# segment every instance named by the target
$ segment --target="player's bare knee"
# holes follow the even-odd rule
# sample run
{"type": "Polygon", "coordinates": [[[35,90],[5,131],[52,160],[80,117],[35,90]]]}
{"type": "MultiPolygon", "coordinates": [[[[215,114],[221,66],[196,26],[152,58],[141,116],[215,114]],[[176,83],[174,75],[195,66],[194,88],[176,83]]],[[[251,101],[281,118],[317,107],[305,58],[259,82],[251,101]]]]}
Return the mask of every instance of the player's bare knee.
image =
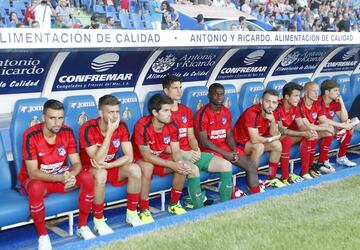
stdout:
{"type": "Polygon", "coordinates": [[[282,145],[280,141],[274,141],[270,144],[272,144],[272,147],[273,151],[280,152],[282,151],[282,145]]]}
{"type": "Polygon", "coordinates": [[[101,184],[105,185],[107,178],[107,171],[104,169],[96,169],[96,171],[93,171],[93,175],[95,180],[95,183],[100,184],[101,184]]]}
{"type": "Polygon", "coordinates": [[[223,166],[222,168],[223,172],[227,172],[232,171],[232,163],[226,160],[222,160],[224,161],[221,161],[221,165],[223,166]]]}
{"type": "Polygon", "coordinates": [[[253,153],[258,154],[256,155],[260,155],[264,153],[264,148],[265,150],[264,144],[260,143],[255,143],[257,144],[253,144],[252,149],[253,149],[253,153]]]}
{"type": "Polygon", "coordinates": [[[152,164],[148,164],[145,166],[141,166],[141,174],[142,178],[145,178],[149,180],[151,179],[153,172],[153,168],[154,168],[152,164]]]}
{"type": "Polygon", "coordinates": [[[141,171],[140,167],[136,164],[132,164],[130,165],[129,178],[136,180],[140,180],[142,175],[141,172],[141,171]]]}

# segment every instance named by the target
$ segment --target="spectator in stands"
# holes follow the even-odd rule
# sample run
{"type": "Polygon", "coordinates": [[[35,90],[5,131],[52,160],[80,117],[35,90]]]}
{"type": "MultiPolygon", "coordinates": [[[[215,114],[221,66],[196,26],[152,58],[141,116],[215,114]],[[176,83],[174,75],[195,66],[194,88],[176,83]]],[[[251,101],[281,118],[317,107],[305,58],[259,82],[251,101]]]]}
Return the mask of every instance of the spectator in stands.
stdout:
{"type": "Polygon", "coordinates": [[[169,1],[163,1],[161,5],[161,9],[163,13],[163,17],[162,22],[164,23],[165,21],[165,17],[169,15],[171,16],[171,21],[174,22],[178,22],[179,16],[178,12],[172,7],[170,5],[168,2],[169,1]]]}
{"type": "Polygon", "coordinates": [[[238,29],[240,31],[248,31],[247,25],[246,22],[246,18],[244,16],[240,16],[239,18],[239,22],[238,29]]]}
{"type": "Polygon", "coordinates": [[[44,197],[53,193],[65,193],[74,189],[80,187],[80,191],[78,200],[79,212],[79,217],[77,231],[77,235],[86,240],[96,237],[87,226],[87,221],[92,205],[94,194],[94,180],[89,172],[81,171],[82,167],[79,156],[76,141],[72,129],[63,124],[64,118],[64,107],[61,102],[52,99],[47,101],[44,105],[43,110],[43,122],[35,125],[25,131],[23,137],[22,157],[23,161],[21,169],[18,176],[23,192],[28,195],[28,200],[31,217],[33,218],[35,227],[39,237],[38,244],[38,249],[51,249],[51,243],[47,231],[45,223],[45,210],[44,197]],[[72,165],[67,167],[67,158],[72,165]]]}
{"type": "Polygon", "coordinates": [[[204,21],[204,16],[202,14],[198,14],[196,18],[197,22],[197,24],[195,28],[193,29],[196,30],[208,30],[208,28],[204,21]]]}
{"type": "Polygon", "coordinates": [[[25,26],[23,22],[19,22],[16,24],[16,28],[25,28],[25,26]]]}
{"type": "Polygon", "coordinates": [[[29,25],[35,20],[35,16],[32,10],[32,6],[36,4],[35,3],[39,0],[32,0],[30,5],[26,8],[24,19],[24,23],[25,25],[29,25]]]}
{"type": "Polygon", "coordinates": [[[179,28],[179,23],[175,21],[172,21],[171,19],[171,15],[166,15],[165,17],[164,15],[164,20],[161,26],[161,29],[164,30],[179,30],[180,26],[179,28]]]}
{"type": "Polygon", "coordinates": [[[92,14],[93,13],[93,9],[94,5],[98,4],[97,3],[97,0],[88,0],[87,5],[87,12],[88,14],[92,14]]]}
{"type": "Polygon", "coordinates": [[[350,32],[350,25],[351,27],[350,20],[348,14],[349,13],[345,13],[343,14],[343,18],[337,25],[339,33],[340,32],[350,32]]]}
{"type": "Polygon", "coordinates": [[[151,23],[152,25],[154,30],[161,30],[161,26],[162,20],[163,11],[161,9],[161,4],[160,0],[150,0],[149,5],[149,13],[151,17],[151,23]]]}
{"type": "Polygon", "coordinates": [[[80,0],[71,0],[71,6],[69,7],[75,8],[73,7],[77,8],[77,14],[80,15],[80,9],[81,5],[80,4],[80,0]]]}
{"type": "Polygon", "coordinates": [[[233,31],[238,31],[238,25],[234,23],[232,24],[231,25],[230,30],[233,31]]]}
{"type": "Polygon", "coordinates": [[[240,5],[241,11],[242,11],[250,15],[251,13],[250,0],[240,0],[240,5]]]}
{"type": "Polygon", "coordinates": [[[51,16],[55,16],[57,14],[56,13],[49,0],[41,0],[41,1],[34,4],[31,8],[35,16],[35,20],[39,22],[40,28],[45,29],[50,29],[51,27],[51,16]]]}
{"type": "Polygon", "coordinates": [[[18,22],[18,18],[16,12],[10,12],[9,15],[9,22],[8,27],[15,28],[18,22]]]}
{"type": "Polygon", "coordinates": [[[128,183],[127,188],[127,201],[126,222],[135,227],[143,225],[137,213],[137,208],[140,197],[141,179],[141,171],[139,166],[133,163],[133,151],[128,128],[125,122],[120,120],[119,107],[120,102],[115,96],[109,95],[104,95],[99,100],[99,117],[88,121],[81,126],[79,131],[80,149],[80,157],[83,164],[84,171],[89,170],[95,179],[95,187],[94,200],[92,208],[93,209],[95,230],[100,235],[106,235],[114,232],[107,224],[103,214],[104,209],[105,189],[105,184],[109,183],[116,187],[122,186],[128,183]],[[116,157],[121,149],[122,157],[116,157]]]}
{"type": "Polygon", "coordinates": [[[0,13],[0,28],[6,27],[5,26],[4,21],[2,16],[1,15],[0,13]]]}
{"type": "Polygon", "coordinates": [[[209,104],[204,105],[196,114],[195,124],[195,128],[201,151],[211,153],[227,160],[239,167],[243,168],[246,172],[247,186],[249,187],[250,193],[255,193],[260,192],[259,181],[256,166],[244,153],[242,149],[236,145],[233,135],[232,126],[232,116],[230,110],[223,105],[225,91],[223,85],[216,83],[210,85],[208,92],[209,104]]]}
{"type": "Polygon", "coordinates": [[[277,25],[275,21],[275,15],[271,15],[269,18],[268,22],[267,23],[272,26],[274,27],[278,26],[277,25]]]}
{"type": "Polygon", "coordinates": [[[186,213],[181,204],[180,199],[186,178],[188,177],[189,191],[191,197],[199,197],[201,194],[201,189],[199,183],[199,171],[197,167],[192,164],[188,164],[187,161],[183,160],[181,151],[179,145],[179,138],[178,129],[175,124],[171,121],[171,109],[173,102],[170,98],[162,94],[155,94],[150,99],[148,103],[148,107],[150,115],[142,117],[135,125],[134,132],[132,139],[132,144],[134,148],[134,161],[140,166],[142,173],[141,193],[139,205],[140,205],[140,218],[144,224],[155,222],[149,209],[149,196],[151,180],[154,174],[162,177],[166,176],[170,173],[173,173],[172,180],[172,186],[168,211],[169,213],[174,215],[186,213]]]}
{"type": "Polygon", "coordinates": [[[63,21],[61,16],[57,16],[55,17],[55,21],[51,26],[51,28],[57,29],[58,28],[63,29],[68,28],[70,27],[66,25],[63,21]]]}
{"type": "MultiPolygon", "coordinates": [[[[116,10],[117,7],[116,2],[115,0],[111,0],[112,4],[116,10]]],[[[102,0],[104,5],[109,5],[109,1],[107,0],[102,0]]]]}
{"type": "Polygon", "coordinates": [[[90,26],[87,28],[92,29],[100,29],[100,25],[96,16],[97,15],[92,15],[90,21],[90,26]]]}
{"type": "Polygon", "coordinates": [[[225,0],[225,7],[236,9],[236,7],[234,3],[230,0],[225,0]]]}
{"type": "Polygon", "coordinates": [[[67,0],[59,0],[58,4],[55,9],[56,15],[61,17],[61,24],[67,27],[72,27],[72,20],[73,16],[72,11],[67,0]]]}
{"type": "Polygon", "coordinates": [[[106,18],[106,24],[101,28],[104,29],[115,29],[116,27],[114,25],[114,21],[113,17],[110,16],[106,18]]]}
{"type": "Polygon", "coordinates": [[[140,15],[145,14],[149,13],[149,0],[137,0],[137,3],[139,7],[139,15],[142,16],[140,15]]]}
{"type": "Polygon", "coordinates": [[[226,5],[224,1],[225,0],[211,0],[211,6],[216,7],[225,7],[226,5]]]}
{"type": "Polygon", "coordinates": [[[31,22],[31,28],[40,28],[40,25],[38,21],[35,20],[31,22]]]}
{"type": "Polygon", "coordinates": [[[312,26],[312,31],[314,32],[318,32],[322,31],[321,20],[319,19],[315,19],[312,26]]]}
{"type": "Polygon", "coordinates": [[[297,11],[293,17],[293,23],[296,29],[296,31],[301,31],[303,30],[302,19],[303,15],[305,11],[306,10],[302,7],[298,7],[297,11]]]}
{"type": "Polygon", "coordinates": [[[328,17],[323,17],[322,24],[322,31],[327,32],[336,31],[335,27],[334,26],[330,24],[330,21],[328,17]]]}
{"type": "Polygon", "coordinates": [[[121,0],[120,3],[121,10],[123,13],[127,13],[129,12],[130,2],[129,0],[121,0]]]}
{"type": "Polygon", "coordinates": [[[282,146],[280,140],[281,135],[278,128],[279,115],[276,111],[278,104],[279,96],[276,90],[270,89],[263,92],[261,104],[256,104],[250,107],[243,112],[237,121],[234,127],[234,137],[238,146],[240,146],[247,156],[248,155],[258,169],[261,156],[266,152],[270,152],[269,163],[269,178],[268,180],[271,186],[276,187],[283,187],[284,185],[276,176],[277,169],[281,154],[282,146]]]}

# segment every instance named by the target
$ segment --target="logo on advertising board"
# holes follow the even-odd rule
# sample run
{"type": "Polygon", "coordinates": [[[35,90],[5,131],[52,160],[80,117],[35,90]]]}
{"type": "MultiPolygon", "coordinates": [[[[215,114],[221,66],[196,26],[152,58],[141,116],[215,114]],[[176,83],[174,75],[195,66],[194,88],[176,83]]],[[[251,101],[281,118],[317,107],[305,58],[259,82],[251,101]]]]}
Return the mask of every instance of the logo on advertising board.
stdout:
{"type": "Polygon", "coordinates": [[[99,53],[97,52],[86,52],[81,51],[70,53],[64,61],[56,77],[52,91],[63,91],[89,89],[114,88],[134,87],[136,81],[145,62],[148,57],[150,52],[138,53],[135,51],[123,51],[99,53]]]}
{"type": "Polygon", "coordinates": [[[164,50],[157,58],[153,63],[145,78],[144,85],[159,84],[164,77],[169,74],[175,75],[182,78],[183,82],[199,81],[206,80],[208,77],[212,68],[216,63],[220,55],[224,51],[221,49],[209,49],[203,50],[194,49],[190,50],[164,50]]]}
{"type": "Polygon", "coordinates": [[[24,52],[20,52],[16,53],[0,53],[0,94],[6,94],[29,93],[38,92],[42,91],[44,83],[43,79],[47,68],[52,57],[52,55],[48,53],[38,52],[34,53],[24,52]]]}
{"type": "Polygon", "coordinates": [[[360,50],[360,48],[352,48],[346,47],[341,50],[331,58],[321,71],[324,72],[345,71],[354,71],[359,62],[360,50]]]}
{"type": "Polygon", "coordinates": [[[254,78],[265,77],[270,69],[271,66],[278,56],[285,48],[279,47],[281,48],[268,48],[255,50],[253,49],[239,49],[224,65],[217,76],[216,80],[235,79],[254,78]]]}
{"type": "Polygon", "coordinates": [[[299,47],[295,48],[288,54],[283,58],[277,66],[273,74],[275,76],[281,75],[298,74],[302,74],[311,73],[315,71],[318,66],[323,60],[328,53],[331,48],[330,46],[326,46],[322,47],[310,46],[312,47],[299,47]]]}

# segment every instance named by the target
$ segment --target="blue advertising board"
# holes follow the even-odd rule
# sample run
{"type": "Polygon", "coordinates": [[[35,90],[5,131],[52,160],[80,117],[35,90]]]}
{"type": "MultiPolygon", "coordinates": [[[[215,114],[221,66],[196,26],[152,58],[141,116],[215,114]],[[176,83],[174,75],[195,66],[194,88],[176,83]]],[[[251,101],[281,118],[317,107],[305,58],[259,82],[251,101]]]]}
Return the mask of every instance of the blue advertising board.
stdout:
{"type": "Polygon", "coordinates": [[[162,79],[167,75],[171,74],[179,77],[185,82],[202,81],[207,80],[210,74],[212,69],[216,64],[219,59],[222,55],[225,49],[214,48],[216,49],[193,49],[187,50],[183,49],[177,50],[165,50],[159,55],[151,66],[149,70],[146,75],[143,85],[160,84],[162,79]]]}
{"type": "Polygon", "coordinates": [[[297,47],[293,49],[290,53],[285,56],[277,66],[275,70],[272,75],[275,76],[283,75],[302,74],[306,74],[313,73],[329,52],[331,50],[332,50],[330,46],[308,46],[306,47],[297,47]]]}
{"type": "Polygon", "coordinates": [[[134,51],[112,51],[94,52],[82,51],[80,52],[74,52],[70,53],[61,66],[56,77],[52,90],[55,91],[63,91],[87,89],[116,88],[134,87],[139,75],[151,52],[149,51],[141,51],[141,53],[134,51]]]}
{"type": "Polygon", "coordinates": [[[347,71],[354,71],[359,62],[360,51],[360,47],[350,47],[350,46],[342,49],[337,53],[328,61],[324,67],[321,72],[328,72],[347,71]]]}
{"type": "Polygon", "coordinates": [[[49,64],[53,57],[53,53],[47,52],[19,52],[15,53],[0,53],[0,94],[9,94],[28,93],[41,92],[43,88],[44,84],[45,77],[48,69],[49,64]]]}
{"type": "Polygon", "coordinates": [[[272,65],[276,60],[279,55],[285,50],[285,47],[267,47],[260,49],[239,49],[224,65],[217,76],[216,80],[236,79],[253,78],[261,78],[266,76],[272,65]]]}

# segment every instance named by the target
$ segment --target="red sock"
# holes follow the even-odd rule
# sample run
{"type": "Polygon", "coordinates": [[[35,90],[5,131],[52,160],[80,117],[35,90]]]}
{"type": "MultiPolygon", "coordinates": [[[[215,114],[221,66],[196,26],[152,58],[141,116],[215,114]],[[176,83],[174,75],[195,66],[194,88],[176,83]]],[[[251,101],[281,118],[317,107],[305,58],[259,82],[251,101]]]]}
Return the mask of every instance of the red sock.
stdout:
{"type": "Polygon", "coordinates": [[[318,140],[313,140],[315,141],[311,141],[310,155],[309,158],[309,166],[313,166],[314,162],[314,154],[315,156],[316,147],[318,140]]]}
{"type": "Polygon", "coordinates": [[[260,187],[258,186],[256,187],[250,187],[250,193],[253,194],[261,192],[260,191],[260,187]]]}
{"type": "Polygon", "coordinates": [[[321,163],[326,162],[324,161],[328,160],[328,155],[330,148],[331,143],[334,137],[332,136],[325,136],[327,137],[323,137],[320,144],[320,150],[318,162],[321,163]]]}
{"type": "Polygon", "coordinates": [[[338,155],[338,157],[342,157],[345,156],[346,152],[347,152],[348,146],[352,138],[352,132],[351,130],[347,130],[346,133],[345,139],[340,144],[338,155]]]}
{"type": "Polygon", "coordinates": [[[92,175],[88,172],[81,172],[81,173],[77,175],[76,179],[77,179],[76,185],[80,187],[80,191],[78,199],[79,212],[78,227],[79,228],[87,225],[88,216],[90,212],[93,203],[94,195],[94,180],[92,175]]]}
{"type": "Polygon", "coordinates": [[[289,178],[289,163],[291,146],[291,138],[290,136],[286,136],[281,140],[282,146],[282,151],[280,161],[280,163],[282,174],[281,180],[285,180],[289,178]]]}
{"type": "Polygon", "coordinates": [[[139,202],[140,208],[141,211],[148,210],[149,210],[149,199],[147,199],[145,200],[140,198],[139,202]]]}
{"type": "Polygon", "coordinates": [[[278,167],[278,163],[275,163],[269,162],[269,179],[272,179],[276,177],[277,167],[278,167]]]}
{"type": "Polygon", "coordinates": [[[137,209],[138,204],[139,202],[140,197],[140,193],[132,193],[134,194],[128,193],[127,196],[127,208],[132,211],[136,211],[137,209]]]}
{"type": "Polygon", "coordinates": [[[45,212],[44,199],[43,195],[45,190],[45,186],[43,182],[39,180],[32,180],[26,185],[26,190],[28,194],[28,198],[30,213],[34,221],[34,224],[37,231],[39,237],[47,234],[47,230],[45,224],[45,212]]]}
{"type": "Polygon", "coordinates": [[[302,167],[301,175],[307,174],[309,171],[309,159],[311,146],[311,142],[306,138],[303,138],[301,141],[300,145],[300,149],[301,165],[302,163],[301,169],[302,167]]]}
{"type": "Polygon", "coordinates": [[[178,190],[174,188],[171,189],[170,204],[178,203],[177,202],[179,201],[182,194],[182,190],[178,190]]]}
{"type": "Polygon", "coordinates": [[[93,203],[92,207],[94,218],[98,219],[102,219],[104,217],[103,215],[104,207],[104,203],[98,204],[93,203]]]}

